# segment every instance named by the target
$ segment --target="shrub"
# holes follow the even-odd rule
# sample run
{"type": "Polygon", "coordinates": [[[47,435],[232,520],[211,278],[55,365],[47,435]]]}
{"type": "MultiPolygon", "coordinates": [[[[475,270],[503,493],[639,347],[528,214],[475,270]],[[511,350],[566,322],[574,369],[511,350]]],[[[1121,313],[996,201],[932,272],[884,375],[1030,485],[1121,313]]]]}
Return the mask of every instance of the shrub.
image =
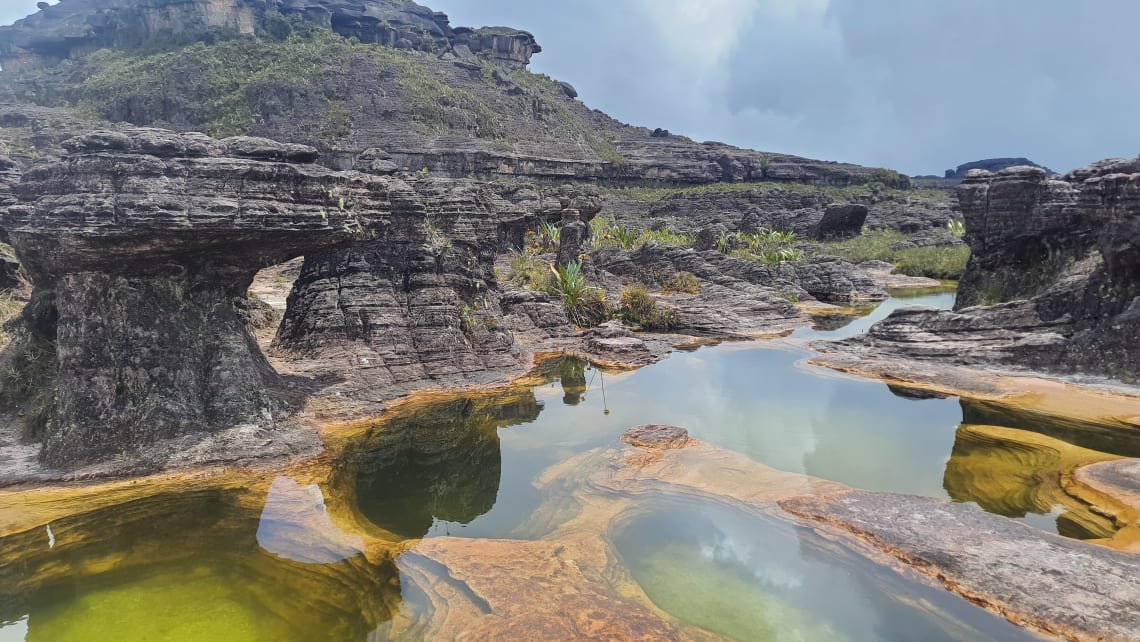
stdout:
{"type": "Polygon", "coordinates": [[[689,272],[675,272],[665,284],[664,288],[666,292],[671,292],[693,294],[699,294],[701,287],[699,282],[696,276],[689,272]]]}
{"type": "Polygon", "coordinates": [[[643,287],[633,286],[625,290],[622,294],[618,312],[623,321],[646,330],[668,330],[676,327],[678,323],[676,309],[661,310],[657,302],[643,287]]]}
{"type": "Polygon", "coordinates": [[[581,271],[582,263],[578,261],[571,261],[564,266],[548,265],[554,278],[550,282],[551,292],[561,298],[572,322],[582,327],[591,327],[605,320],[608,315],[608,308],[601,290],[588,284],[588,280],[581,271]]]}
{"type": "Polygon", "coordinates": [[[895,249],[895,245],[907,239],[902,233],[891,230],[876,230],[847,241],[825,244],[826,253],[842,257],[853,263],[860,263],[873,260],[884,261],[894,264],[897,272],[911,276],[922,276],[931,278],[957,280],[963,273],[971,251],[967,246],[918,247],[895,249]]]}
{"type": "Polygon", "coordinates": [[[546,289],[549,284],[550,278],[547,265],[530,254],[523,252],[515,252],[510,264],[511,272],[509,279],[512,283],[537,290],[546,289]]]}

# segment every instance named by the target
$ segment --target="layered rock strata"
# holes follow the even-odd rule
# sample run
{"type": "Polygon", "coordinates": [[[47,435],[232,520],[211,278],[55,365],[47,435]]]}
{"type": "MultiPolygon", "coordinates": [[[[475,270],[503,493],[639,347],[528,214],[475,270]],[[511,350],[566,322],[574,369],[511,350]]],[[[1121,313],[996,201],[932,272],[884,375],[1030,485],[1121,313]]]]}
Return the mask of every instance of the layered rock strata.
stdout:
{"type": "Polygon", "coordinates": [[[362,211],[388,210],[397,187],[390,180],[356,173],[336,173],[310,163],[317,155],[312,148],[247,138],[216,140],[200,135],[143,129],[122,132],[98,131],[67,141],[69,155],[59,162],[37,165],[14,190],[19,203],[8,208],[2,222],[36,290],[25,314],[36,340],[50,342],[59,361],[53,404],[44,438],[43,458],[48,464],[68,465],[165,437],[244,424],[271,425],[280,409],[267,390],[277,377],[258,349],[237,307],[259,269],[303,254],[348,244],[366,232],[362,211]]]}
{"type": "Polygon", "coordinates": [[[975,170],[958,190],[972,256],[961,282],[954,313],[903,309],[872,328],[865,339],[850,344],[858,350],[944,358],[967,363],[996,363],[1054,372],[1108,375],[1130,381],[1140,373],[1140,217],[1140,159],[1103,161],[1055,179],[1039,168],[1011,168],[995,174],[975,170]]]}
{"type": "Polygon", "coordinates": [[[352,2],[344,0],[233,0],[225,3],[214,0],[71,0],[46,8],[11,26],[0,27],[0,64],[5,71],[18,72],[51,67],[65,60],[73,60],[105,47],[141,47],[158,41],[193,42],[209,34],[281,37],[291,29],[293,20],[331,29],[346,38],[355,38],[361,42],[438,53],[459,50],[468,57],[482,53],[512,65],[525,67],[533,54],[542,51],[530,33],[509,28],[451,29],[446,15],[408,1],[374,0],[352,2]]]}

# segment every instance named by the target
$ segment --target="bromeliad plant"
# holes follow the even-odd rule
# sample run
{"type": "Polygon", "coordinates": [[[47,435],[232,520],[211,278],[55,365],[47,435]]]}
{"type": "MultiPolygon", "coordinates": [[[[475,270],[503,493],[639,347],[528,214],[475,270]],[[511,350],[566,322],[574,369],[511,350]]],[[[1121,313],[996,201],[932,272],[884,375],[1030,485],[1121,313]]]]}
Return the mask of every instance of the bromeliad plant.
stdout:
{"type": "Polygon", "coordinates": [[[603,291],[599,288],[591,286],[582,271],[582,261],[570,261],[565,266],[550,264],[550,269],[554,277],[551,283],[552,292],[562,299],[571,321],[580,327],[591,327],[605,320],[608,315],[608,310],[603,291]]]}

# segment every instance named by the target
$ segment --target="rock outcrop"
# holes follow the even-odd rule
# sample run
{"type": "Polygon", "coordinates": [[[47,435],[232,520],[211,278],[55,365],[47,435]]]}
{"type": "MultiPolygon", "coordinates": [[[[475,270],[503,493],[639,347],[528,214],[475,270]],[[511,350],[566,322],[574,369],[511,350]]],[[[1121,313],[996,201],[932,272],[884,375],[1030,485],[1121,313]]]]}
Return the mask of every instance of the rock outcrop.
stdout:
{"type": "Polygon", "coordinates": [[[533,54],[542,51],[530,33],[509,28],[451,29],[447,16],[409,1],[385,0],[232,0],[224,3],[211,0],[69,0],[54,6],[48,6],[13,25],[0,27],[0,64],[6,72],[22,72],[50,68],[65,60],[75,60],[99,49],[111,47],[125,48],[182,42],[232,35],[285,38],[296,23],[306,23],[330,29],[341,35],[364,43],[443,54],[459,47],[468,56],[486,53],[489,57],[513,66],[525,67],[533,54]]]}
{"type": "Polygon", "coordinates": [[[329,374],[352,372],[361,377],[361,392],[377,400],[387,400],[414,386],[445,378],[452,384],[470,377],[486,377],[488,372],[517,365],[513,337],[502,321],[503,311],[494,272],[494,257],[500,249],[500,225],[526,215],[484,187],[472,182],[415,177],[406,182],[394,181],[381,215],[374,217],[368,237],[348,248],[307,255],[275,342],[278,348],[303,357],[314,370],[327,370],[329,374]]]}
{"type": "Polygon", "coordinates": [[[1015,158],[997,158],[987,159],[961,164],[955,169],[945,170],[944,179],[963,180],[967,178],[970,171],[975,170],[980,170],[992,172],[998,172],[1013,167],[1032,167],[1041,169],[1051,176],[1057,173],[1022,156],[1015,158]]]}
{"type": "Polygon", "coordinates": [[[8,208],[2,223],[36,290],[25,314],[35,338],[52,344],[59,364],[42,456],[48,464],[67,465],[125,450],[159,438],[248,424],[270,426],[282,409],[269,392],[277,377],[258,349],[236,307],[259,269],[303,254],[348,244],[367,230],[358,210],[387,210],[391,180],[355,173],[338,173],[307,163],[316,153],[311,148],[243,137],[218,141],[205,136],[139,128],[122,132],[98,131],[66,142],[70,154],[59,162],[40,165],[25,173],[15,192],[19,203],[8,208]]]}
{"type": "Polygon", "coordinates": [[[1112,159],[1052,179],[1041,168],[1010,168],[995,174],[975,170],[958,190],[972,256],[960,286],[954,313],[903,309],[873,327],[864,341],[856,341],[864,350],[952,359],[959,362],[1024,366],[1047,372],[1102,374],[1130,381],[1140,375],[1140,241],[1140,160],[1112,159]]]}

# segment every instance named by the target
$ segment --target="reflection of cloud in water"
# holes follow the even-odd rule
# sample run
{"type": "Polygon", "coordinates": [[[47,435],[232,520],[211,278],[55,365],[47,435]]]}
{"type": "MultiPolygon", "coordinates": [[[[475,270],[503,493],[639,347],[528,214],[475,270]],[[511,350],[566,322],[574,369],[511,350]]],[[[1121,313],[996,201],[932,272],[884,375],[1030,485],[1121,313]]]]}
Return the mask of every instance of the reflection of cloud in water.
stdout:
{"type": "Polygon", "coordinates": [[[322,493],[318,485],[301,486],[294,479],[280,475],[274,481],[269,490],[266,504],[262,512],[257,533],[258,544],[265,550],[281,557],[302,563],[323,564],[333,563],[353,557],[363,551],[364,543],[360,537],[345,534],[334,525],[327,513],[322,493]]]}
{"type": "Polygon", "coordinates": [[[28,619],[26,615],[25,617],[7,624],[0,624],[0,642],[23,642],[28,637],[28,619]]]}
{"type": "Polygon", "coordinates": [[[803,564],[798,538],[772,538],[762,542],[750,531],[757,526],[756,520],[726,512],[715,516],[709,515],[709,524],[715,531],[702,533],[698,545],[702,557],[721,563],[747,569],[755,579],[767,587],[784,591],[800,588],[804,583],[802,568],[803,564]]]}

